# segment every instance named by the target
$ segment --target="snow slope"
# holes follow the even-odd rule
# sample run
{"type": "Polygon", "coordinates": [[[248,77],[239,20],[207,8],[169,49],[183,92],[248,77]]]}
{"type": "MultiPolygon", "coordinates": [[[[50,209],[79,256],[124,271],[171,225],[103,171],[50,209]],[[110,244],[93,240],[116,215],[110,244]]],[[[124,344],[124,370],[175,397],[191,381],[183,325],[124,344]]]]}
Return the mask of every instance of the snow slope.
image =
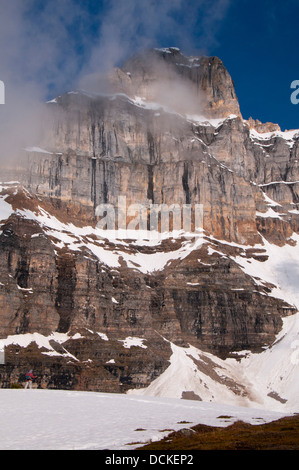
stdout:
{"type": "MultiPolygon", "coordinates": [[[[230,359],[222,360],[193,347],[184,348],[171,344],[173,354],[170,359],[170,364],[164,373],[160,376],[147,388],[129,392],[136,395],[168,396],[180,398],[182,393],[191,391],[204,401],[255,407],[282,411],[299,412],[299,312],[283,319],[283,328],[272,345],[259,354],[255,354],[248,351],[241,352],[238,359],[230,359]]],[[[271,283],[275,286],[270,295],[284,300],[299,310],[299,238],[298,234],[293,234],[292,240],[295,244],[280,247],[269,243],[264,239],[264,245],[257,245],[256,249],[264,249],[268,258],[267,262],[240,256],[230,258],[238,263],[242,270],[253,278],[257,284],[271,283]]]]}
{"type": "Polygon", "coordinates": [[[226,426],[239,419],[254,424],[260,424],[284,417],[281,413],[185,400],[147,397],[135,397],[126,395],[68,391],[46,390],[18,390],[0,389],[0,450],[111,450],[134,449],[149,440],[159,440],[173,430],[177,430],[201,423],[209,425],[226,426]],[[221,416],[230,416],[222,419],[221,416]]]}
{"type": "MultiPolygon", "coordinates": [[[[260,393],[264,394],[274,392],[287,401],[285,406],[298,411],[299,405],[299,313],[284,319],[284,326],[273,345],[260,354],[249,354],[247,358],[242,359],[240,364],[249,380],[255,383],[260,393]]],[[[267,281],[277,286],[272,290],[271,295],[280,298],[293,305],[299,310],[299,234],[293,234],[292,239],[297,244],[278,247],[264,240],[264,246],[269,259],[264,263],[254,260],[237,260],[245,272],[262,280],[257,282],[267,281]]]]}

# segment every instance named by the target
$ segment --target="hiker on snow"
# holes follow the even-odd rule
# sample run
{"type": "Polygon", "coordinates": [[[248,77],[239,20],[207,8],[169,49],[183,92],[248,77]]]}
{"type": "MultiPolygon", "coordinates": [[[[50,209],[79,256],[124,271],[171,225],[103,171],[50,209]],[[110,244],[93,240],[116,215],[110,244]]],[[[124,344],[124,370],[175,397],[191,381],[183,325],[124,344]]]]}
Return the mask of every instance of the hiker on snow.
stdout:
{"type": "Polygon", "coordinates": [[[25,380],[26,378],[26,382],[25,389],[29,388],[32,389],[32,380],[36,378],[37,377],[33,375],[33,371],[31,369],[26,375],[25,380]]]}

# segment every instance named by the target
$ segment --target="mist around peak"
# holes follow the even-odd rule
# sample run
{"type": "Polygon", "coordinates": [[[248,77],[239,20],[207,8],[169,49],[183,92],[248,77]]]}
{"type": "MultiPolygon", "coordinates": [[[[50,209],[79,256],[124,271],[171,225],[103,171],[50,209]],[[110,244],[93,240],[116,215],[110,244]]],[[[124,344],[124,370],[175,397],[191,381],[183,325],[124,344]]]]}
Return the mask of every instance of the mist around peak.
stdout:
{"type": "MultiPolygon", "coordinates": [[[[83,2],[79,0],[65,0],[61,2],[50,0],[12,0],[0,4],[0,79],[5,84],[6,96],[5,105],[0,105],[0,165],[5,165],[18,162],[24,148],[34,145],[41,140],[42,134],[41,123],[45,122],[44,105],[47,101],[75,89],[83,89],[107,93],[111,88],[111,77],[106,78],[114,69],[121,70],[121,64],[134,53],[149,48],[161,48],[161,43],[176,44],[183,50],[193,51],[197,50],[206,51],[215,43],[217,30],[229,7],[230,0],[187,2],[180,0],[154,0],[145,4],[135,0],[100,2],[83,2]],[[195,35],[199,39],[197,44],[193,43],[195,35]]],[[[176,76],[164,78],[164,70],[161,79],[147,88],[153,99],[182,112],[194,104],[194,93],[176,76]]],[[[117,87],[130,95],[135,92],[135,84],[126,72],[118,71],[117,87]]],[[[178,47],[169,47],[167,51],[176,54],[178,47]]],[[[196,104],[200,103],[201,97],[196,93],[196,104]]]]}

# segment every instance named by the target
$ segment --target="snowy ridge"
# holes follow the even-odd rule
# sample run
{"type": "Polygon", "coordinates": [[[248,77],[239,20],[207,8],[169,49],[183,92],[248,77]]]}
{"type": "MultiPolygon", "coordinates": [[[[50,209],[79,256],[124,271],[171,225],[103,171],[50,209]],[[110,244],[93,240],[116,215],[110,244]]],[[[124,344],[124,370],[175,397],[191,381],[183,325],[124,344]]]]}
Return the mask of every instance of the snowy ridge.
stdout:
{"type": "Polygon", "coordinates": [[[279,137],[284,139],[287,141],[291,141],[295,138],[299,136],[299,129],[292,130],[286,131],[279,131],[277,130],[269,132],[263,133],[259,132],[254,129],[250,129],[250,136],[253,138],[260,140],[268,140],[272,138],[279,137]]]}
{"type": "Polygon", "coordinates": [[[254,129],[250,129],[249,134],[252,141],[255,145],[259,145],[265,152],[265,148],[273,146],[273,139],[279,138],[283,139],[290,149],[292,149],[296,140],[299,136],[299,129],[292,130],[288,131],[277,131],[279,130],[263,133],[259,132],[254,129]]]}
{"type": "MultiPolygon", "coordinates": [[[[150,101],[144,97],[140,96],[130,96],[125,93],[119,93],[88,92],[82,89],[67,92],[67,95],[81,95],[91,99],[104,98],[113,101],[117,99],[123,100],[139,108],[150,111],[155,111],[155,116],[160,116],[160,112],[162,112],[175,115],[192,123],[203,126],[211,126],[218,129],[225,121],[238,118],[238,116],[234,114],[230,114],[229,116],[217,118],[212,118],[199,114],[183,114],[177,111],[168,105],[155,101],[150,101]]],[[[30,147],[25,150],[29,152],[52,153],[38,147],[30,147]]],[[[62,97],[59,96],[47,102],[48,103],[54,103],[58,104],[62,97]]],[[[190,60],[192,63],[192,58],[190,60]]]]}

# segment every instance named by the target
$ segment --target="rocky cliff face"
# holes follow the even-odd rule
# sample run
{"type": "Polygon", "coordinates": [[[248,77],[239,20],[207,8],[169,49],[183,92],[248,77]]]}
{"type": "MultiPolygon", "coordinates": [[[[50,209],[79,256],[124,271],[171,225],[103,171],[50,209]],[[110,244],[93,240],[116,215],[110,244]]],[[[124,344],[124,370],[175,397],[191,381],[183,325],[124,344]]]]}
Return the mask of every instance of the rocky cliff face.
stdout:
{"type": "Polygon", "coordinates": [[[277,126],[242,119],[232,80],[219,58],[186,57],[176,48],[150,51],[132,58],[120,69],[115,69],[107,79],[105,93],[70,92],[48,103],[45,118],[46,136],[26,153],[17,175],[22,185],[3,184],[1,193],[0,276],[0,335],[6,345],[6,366],[0,366],[2,386],[22,379],[22,373],[29,364],[37,370],[41,386],[95,390],[118,391],[147,386],[167,368],[171,352],[170,343],[189,344],[224,358],[237,350],[259,351],[273,342],[282,325],[282,318],[297,311],[292,304],[274,294],[276,286],[245,271],[243,261],[256,260],[263,266],[269,260],[265,242],[279,246],[296,244],[294,236],[299,230],[298,160],[299,131],[282,132],[277,126]],[[203,236],[182,234],[175,238],[164,236],[161,241],[152,242],[145,237],[140,241],[116,240],[97,230],[96,208],[102,203],[116,205],[120,196],[125,196],[128,205],[138,203],[149,209],[151,204],[203,205],[203,236]]]}

